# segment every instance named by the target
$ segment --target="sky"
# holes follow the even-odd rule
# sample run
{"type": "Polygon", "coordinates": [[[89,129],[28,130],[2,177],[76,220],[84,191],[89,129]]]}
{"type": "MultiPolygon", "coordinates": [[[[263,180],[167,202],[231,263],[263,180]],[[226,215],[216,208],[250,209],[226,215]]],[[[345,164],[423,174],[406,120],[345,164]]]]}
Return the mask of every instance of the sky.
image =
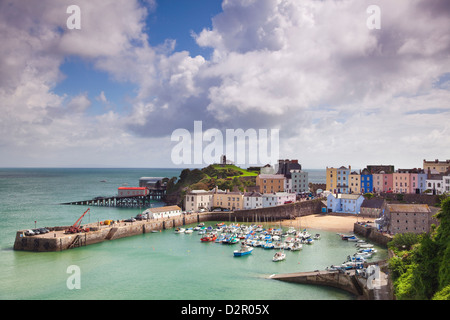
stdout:
{"type": "MultiPolygon", "coordinates": [[[[361,169],[370,164],[391,164],[398,168],[422,167],[422,160],[450,159],[450,2],[445,0],[156,0],[44,0],[38,1],[0,0],[0,167],[139,167],[143,168],[200,167],[208,164],[207,146],[214,146],[213,155],[218,159],[235,140],[227,139],[227,129],[257,132],[257,143],[265,142],[277,151],[272,154],[283,159],[298,159],[304,168],[320,169],[350,165],[361,169]],[[80,29],[70,29],[68,23],[74,16],[66,9],[71,5],[78,5],[80,29]],[[265,130],[279,139],[266,141],[260,130],[265,130]],[[200,141],[194,131],[195,123],[201,123],[200,141]],[[188,160],[179,164],[180,148],[188,160]],[[214,139],[208,140],[207,132],[215,132],[214,139]],[[176,132],[185,132],[184,138],[177,139],[176,132]],[[375,5],[378,11],[367,10],[375,5]]],[[[255,163],[237,163],[243,166],[251,164],[264,165],[266,159],[261,155],[255,163]]],[[[255,150],[251,140],[244,151],[255,150]]]]}

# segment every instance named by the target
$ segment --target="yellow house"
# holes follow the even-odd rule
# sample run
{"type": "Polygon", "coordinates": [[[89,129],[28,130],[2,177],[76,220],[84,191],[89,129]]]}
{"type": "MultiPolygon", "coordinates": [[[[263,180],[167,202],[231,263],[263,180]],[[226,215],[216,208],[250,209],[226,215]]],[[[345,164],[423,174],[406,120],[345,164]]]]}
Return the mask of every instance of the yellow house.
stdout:
{"type": "Polygon", "coordinates": [[[256,184],[259,188],[259,192],[262,193],[271,193],[284,192],[284,189],[285,179],[284,175],[278,174],[261,174],[256,177],[256,184]]]}
{"type": "Polygon", "coordinates": [[[352,193],[361,193],[361,185],[360,183],[361,179],[361,175],[358,173],[354,171],[349,174],[349,192],[352,193]]]}
{"type": "Polygon", "coordinates": [[[326,170],[326,190],[327,190],[333,193],[335,192],[337,185],[337,168],[330,167],[332,168],[327,167],[326,170]]]}
{"type": "Polygon", "coordinates": [[[244,204],[243,197],[244,197],[243,193],[239,192],[230,192],[216,191],[213,196],[213,199],[214,207],[219,207],[224,209],[235,210],[239,210],[243,209],[244,204]]]}
{"type": "Polygon", "coordinates": [[[430,169],[431,171],[435,170],[440,173],[444,173],[448,170],[450,169],[450,160],[440,161],[437,159],[433,161],[428,161],[424,159],[423,162],[423,168],[426,174],[430,169]]]}

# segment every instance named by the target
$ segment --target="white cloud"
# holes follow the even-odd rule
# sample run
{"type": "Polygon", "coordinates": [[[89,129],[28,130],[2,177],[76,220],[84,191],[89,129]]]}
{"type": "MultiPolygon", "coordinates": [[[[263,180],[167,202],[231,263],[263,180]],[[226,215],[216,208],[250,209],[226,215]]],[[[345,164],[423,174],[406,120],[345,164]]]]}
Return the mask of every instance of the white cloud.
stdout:
{"type": "MultiPolygon", "coordinates": [[[[192,57],[187,51],[175,52],[175,40],[167,40],[164,45],[155,48],[148,45],[145,31],[145,19],[149,11],[157,12],[157,4],[154,0],[142,2],[134,1],[78,1],[82,17],[82,30],[65,30],[67,1],[46,0],[35,3],[0,4],[0,33],[2,37],[0,68],[0,96],[3,114],[0,118],[0,149],[10,151],[11,157],[31,148],[36,156],[30,159],[37,162],[39,150],[60,156],[68,161],[69,156],[61,155],[72,147],[82,151],[102,150],[106,153],[96,155],[99,164],[105,156],[114,160],[114,147],[108,142],[112,141],[126,152],[138,152],[139,146],[149,141],[163,153],[170,154],[170,133],[177,128],[192,129],[194,120],[203,120],[203,128],[279,128],[282,141],[280,156],[297,157],[308,167],[357,163],[362,166],[370,162],[391,162],[396,165],[413,166],[428,157],[447,157],[442,150],[449,150],[448,104],[449,98],[448,85],[435,83],[444,75],[450,73],[450,34],[449,4],[445,1],[399,1],[377,0],[370,3],[358,0],[333,1],[261,0],[223,0],[223,12],[213,18],[212,27],[194,35],[198,45],[211,48],[214,52],[210,60],[200,56],[192,57]],[[96,116],[89,114],[92,104],[86,91],[75,96],[57,95],[51,91],[62,77],[59,69],[66,56],[80,56],[116,81],[134,83],[137,88],[125,115],[109,109],[96,116]],[[367,8],[371,3],[381,7],[381,30],[369,30],[366,25],[367,8]]],[[[96,99],[103,103],[111,103],[102,90],[96,99]]],[[[116,158],[118,165],[124,164],[124,158],[116,158]]]]}

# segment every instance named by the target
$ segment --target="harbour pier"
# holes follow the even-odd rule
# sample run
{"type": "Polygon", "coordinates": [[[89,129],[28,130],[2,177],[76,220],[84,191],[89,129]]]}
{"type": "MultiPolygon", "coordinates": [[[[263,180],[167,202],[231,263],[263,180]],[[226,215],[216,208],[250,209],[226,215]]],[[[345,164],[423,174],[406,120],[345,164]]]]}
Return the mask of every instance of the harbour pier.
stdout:
{"type": "MultiPolygon", "coordinates": [[[[222,212],[210,212],[190,214],[184,214],[165,218],[142,220],[131,222],[125,220],[111,221],[107,224],[98,222],[83,225],[84,229],[89,229],[89,232],[83,232],[76,234],[70,234],[64,233],[70,226],[47,227],[49,233],[30,236],[25,235],[27,230],[16,231],[14,250],[33,251],[39,252],[60,251],[110,240],[146,233],[173,228],[189,224],[211,221],[268,222],[294,218],[297,217],[317,213],[321,211],[321,201],[306,202],[291,204],[268,208],[222,212]]],[[[107,205],[106,199],[97,199],[97,202],[78,202],[69,204],[86,205],[107,205]]]]}
{"type": "Polygon", "coordinates": [[[357,270],[353,269],[345,271],[339,270],[328,270],[292,273],[274,275],[270,276],[271,279],[293,283],[318,285],[334,287],[348,292],[354,295],[361,300],[392,300],[393,298],[390,288],[389,278],[387,274],[381,270],[384,270],[386,262],[384,260],[371,263],[365,263],[366,270],[370,266],[381,266],[381,269],[377,269],[377,273],[368,275],[366,271],[362,273],[357,270]]]}

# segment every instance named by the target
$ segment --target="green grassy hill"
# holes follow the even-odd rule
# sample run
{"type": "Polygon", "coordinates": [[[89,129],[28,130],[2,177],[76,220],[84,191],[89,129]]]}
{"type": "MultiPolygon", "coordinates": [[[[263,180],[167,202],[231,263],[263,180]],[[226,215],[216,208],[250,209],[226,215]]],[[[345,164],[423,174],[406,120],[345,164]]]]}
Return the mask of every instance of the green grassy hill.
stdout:
{"type": "Polygon", "coordinates": [[[175,204],[180,204],[185,194],[189,190],[211,190],[217,185],[219,189],[226,190],[236,190],[245,191],[246,187],[255,186],[257,176],[260,172],[246,170],[233,165],[210,165],[202,169],[183,169],[178,180],[175,176],[167,181],[167,194],[166,201],[175,204]]]}

